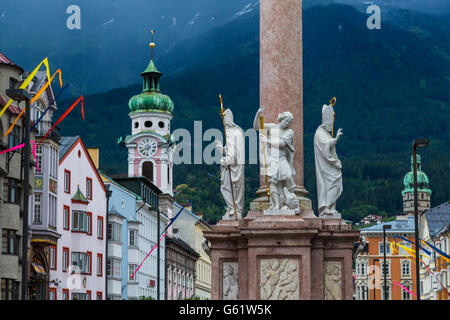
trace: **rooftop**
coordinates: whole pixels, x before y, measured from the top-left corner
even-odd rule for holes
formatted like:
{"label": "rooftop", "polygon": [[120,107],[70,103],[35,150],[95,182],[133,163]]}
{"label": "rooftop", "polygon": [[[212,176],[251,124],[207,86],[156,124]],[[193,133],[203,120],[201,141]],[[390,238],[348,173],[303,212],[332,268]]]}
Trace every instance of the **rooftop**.
{"label": "rooftop", "polygon": [[422,213],[426,215],[428,226],[429,231],[431,236],[434,236],[442,229],[450,224],[450,200],[435,207],[429,209]]}
{"label": "rooftop", "polygon": [[365,228],[361,229],[361,234],[368,233],[373,233],[382,232],[383,230],[383,225],[391,225],[391,229],[387,230],[387,232],[414,232],[415,229],[414,224],[414,216],[399,216],[395,219],[397,220],[382,223],[378,224]]}

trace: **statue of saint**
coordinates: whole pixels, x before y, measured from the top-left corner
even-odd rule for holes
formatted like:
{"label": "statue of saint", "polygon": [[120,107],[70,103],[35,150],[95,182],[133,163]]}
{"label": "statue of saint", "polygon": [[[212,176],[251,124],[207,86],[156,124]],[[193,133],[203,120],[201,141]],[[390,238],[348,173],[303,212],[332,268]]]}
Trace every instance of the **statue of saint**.
{"label": "statue of saint", "polygon": [[235,272],[234,267],[230,264],[224,264],[223,281],[223,299],[226,300],[237,300],[238,298],[238,276]]}
{"label": "statue of saint", "polygon": [[223,157],[220,161],[221,165],[221,192],[228,208],[222,219],[227,220],[235,220],[235,208],[237,219],[241,219],[244,209],[244,202],[245,184],[244,177],[245,155],[245,143],[243,130],[233,122],[233,115],[230,109],[226,109],[224,113],[224,121],[226,133],[226,144],[224,147],[220,141],[216,141],[216,147]]}
{"label": "statue of saint", "polygon": [[[268,136],[260,132],[260,139],[263,146],[267,146],[266,149],[261,151],[267,153],[267,159],[265,164],[267,167],[267,172],[270,194],[270,205],[269,210],[299,210],[299,202],[295,198],[294,190],[295,186],[294,178],[295,172],[293,167],[294,145],[294,133],[290,126],[293,120],[293,115],[289,112],[283,112],[278,115],[278,123],[264,123],[264,129]],[[265,109],[262,105],[256,115],[254,121],[254,130],[261,130],[259,118]]]}
{"label": "statue of saint", "polygon": [[342,216],[335,210],[336,202],[343,190],[342,182],[341,163],[337,156],[335,147],[340,137],[343,133],[341,128],[338,130],[335,138],[332,137],[334,111],[332,105],[324,105],[322,109],[322,123],[317,129],[314,136],[314,148],[316,172],[319,217],[338,218]]}

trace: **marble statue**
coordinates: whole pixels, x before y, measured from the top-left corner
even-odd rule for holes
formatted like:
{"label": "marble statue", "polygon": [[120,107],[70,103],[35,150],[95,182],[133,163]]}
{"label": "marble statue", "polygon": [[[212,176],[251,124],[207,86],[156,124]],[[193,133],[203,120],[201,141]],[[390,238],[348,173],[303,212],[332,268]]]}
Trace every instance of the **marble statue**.
{"label": "marble statue", "polygon": [[[299,202],[296,198],[294,192],[295,184],[294,179],[295,171],[293,166],[294,146],[294,132],[290,127],[294,118],[290,112],[283,112],[278,115],[278,124],[270,123],[264,123],[264,128],[266,134],[260,132],[260,139],[263,149],[265,145],[267,149],[260,152],[266,152],[267,158],[265,165],[267,165],[267,172],[270,194],[270,202],[269,211],[286,211],[288,210],[299,211]],[[264,111],[264,107],[261,106],[256,115],[254,121],[254,130],[261,130],[260,121],[259,119]]]}
{"label": "marble statue", "polygon": [[226,131],[226,144],[224,147],[220,141],[216,141],[216,147],[223,156],[220,161],[221,165],[220,169],[221,175],[221,192],[227,206],[225,215],[223,216],[223,220],[235,220],[235,206],[237,219],[241,219],[244,208],[244,199],[245,185],[244,177],[245,155],[245,143],[243,130],[233,122],[233,115],[230,109],[226,109],[224,113],[224,123]]}
{"label": "marble statue", "polygon": [[262,259],[261,262],[260,287],[260,296],[262,300],[298,300],[299,298],[298,260],[293,259]]}
{"label": "marble statue", "polygon": [[238,267],[238,262],[223,262],[223,300],[238,300],[238,275],[237,271]]}
{"label": "marble statue", "polygon": [[335,138],[332,137],[332,133],[334,113],[332,105],[324,105],[322,109],[322,123],[317,129],[314,136],[314,148],[316,172],[319,217],[330,218],[341,218],[341,216],[335,207],[337,200],[341,194],[343,189],[342,182],[341,162],[338,158],[336,152],[336,144],[343,133],[341,128],[338,130]]}

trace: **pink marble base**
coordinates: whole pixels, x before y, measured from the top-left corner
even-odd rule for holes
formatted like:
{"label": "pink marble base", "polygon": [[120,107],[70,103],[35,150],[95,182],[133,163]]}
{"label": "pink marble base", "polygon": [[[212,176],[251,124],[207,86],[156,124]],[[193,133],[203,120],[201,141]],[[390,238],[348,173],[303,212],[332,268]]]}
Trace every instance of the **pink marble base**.
{"label": "pink marble base", "polygon": [[324,281],[324,265],[326,261],[340,261],[342,265],[342,299],[352,300],[352,252],[353,242],[359,238],[359,231],[353,231],[343,220],[315,218],[302,218],[298,216],[265,216],[260,212],[251,210],[245,218],[238,221],[221,221],[209,231],[205,231],[204,236],[211,242],[212,284],[212,299],[217,300],[222,299],[222,262],[238,262],[239,299],[260,300],[260,267],[261,259],[279,258],[297,259],[299,264],[299,294],[300,300],[308,300],[312,299],[321,300],[325,298]]}

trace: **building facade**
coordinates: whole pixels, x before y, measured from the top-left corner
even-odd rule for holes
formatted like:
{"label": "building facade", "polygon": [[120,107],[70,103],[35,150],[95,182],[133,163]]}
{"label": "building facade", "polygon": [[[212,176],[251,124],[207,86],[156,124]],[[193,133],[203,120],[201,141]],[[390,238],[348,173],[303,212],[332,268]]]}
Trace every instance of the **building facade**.
{"label": "building facade", "polygon": [[[430,252],[428,255],[424,250],[421,250],[423,262],[428,266],[421,265],[420,271],[421,287],[421,299],[426,300],[445,300],[449,299],[449,269],[448,267],[449,261],[422,242],[422,247]],[[420,215],[419,226],[420,231],[419,238],[430,244],[450,257],[449,246],[449,238],[448,231],[450,224],[450,202],[448,201],[425,211]]]}
{"label": "building facade", "polygon": [[[22,294],[22,255],[23,227],[24,169],[22,163],[24,156],[24,148],[0,154],[0,226],[1,232],[0,273],[1,289],[0,300],[12,300],[19,299]],[[17,118],[25,106],[25,102],[14,102],[8,107],[0,118],[0,152],[18,146],[24,138],[25,121],[23,115],[16,123],[14,127],[8,135],[4,136],[7,131]],[[0,107],[2,111],[10,99],[6,94],[6,89],[19,88],[21,83],[24,70],[0,52]],[[40,262],[43,268],[41,273],[44,281],[48,281],[48,275],[49,267],[44,256]],[[30,194],[32,194],[34,182],[33,167],[30,167]],[[32,132],[30,140],[35,140],[35,132]],[[33,269],[29,268],[31,264],[28,260],[28,275]],[[30,164],[34,165],[34,159],[31,154]],[[27,248],[31,247],[28,242]]]}
{"label": "building facade", "polygon": [[196,263],[200,255],[185,242],[177,237],[177,232],[175,232],[172,237],[167,237],[166,240],[166,290],[166,300],[171,300],[190,299],[195,297]]}
{"label": "building facade", "polygon": [[179,217],[173,224],[174,228],[178,230],[178,237],[181,239],[194,249],[200,256],[197,261],[195,267],[195,296],[201,299],[211,299],[211,261],[208,255],[203,249],[202,245],[205,240],[203,236],[203,231],[207,230],[211,230],[211,228],[207,222],[203,220],[201,214],[197,215],[191,211],[192,207],[183,207],[174,201],[174,208],[173,212],[178,212],[182,207],[183,210]]}
{"label": "building facade", "polygon": [[[41,144],[36,146],[36,153],[37,163],[34,169],[34,193],[30,195],[29,206],[30,253],[29,251],[30,272],[28,281],[29,291],[29,299],[56,299],[54,290],[49,290],[52,281],[49,277],[50,270],[55,270],[56,264],[57,241],[61,236],[57,231],[57,192],[58,180],[59,146],[60,134],[56,126]],[[37,144],[51,128],[53,115],[57,108],[53,91],[50,84],[36,101],[31,106],[31,120],[33,125],[37,123],[35,128]],[[45,71],[38,71],[30,83],[30,93],[33,98],[49,80]],[[46,270],[46,275],[42,274],[40,270]]]}
{"label": "building facade", "polygon": [[[139,196],[136,201],[136,219],[138,222],[137,242],[139,246],[128,252],[128,264],[135,270],[142,261],[144,262],[136,274],[137,288],[137,297],[157,299],[159,290],[159,299],[164,299],[165,295],[165,254],[166,250],[165,237],[163,239],[161,233],[165,228],[169,221],[168,216],[159,210],[159,198],[161,191],[147,177],[115,177],[111,177],[122,186],[131,191]],[[161,238],[159,245],[152,251],[152,250]],[[152,253],[147,257],[151,250]],[[130,296],[130,287],[128,293]]]}
{"label": "building facade", "polygon": [[[359,254],[355,263],[355,278],[356,300],[384,300],[384,268],[386,269],[387,291],[388,300],[411,300],[415,298],[407,291],[401,288],[399,284],[405,288],[412,292],[416,292],[415,260],[403,249],[396,250],[395,252],[391,250],[391,243],[395,242],[407,248],[412,248],[411,242],[414,242],[415,237],[414,220],[413,216],[398,215],[396,220],[375,225],[361,230],[361,236],[365,237],[368,244],[368,252]],[[391,229],[386,229],[386,248],[384,248],[383,240],[383,225],[390,225]],[[384,265],[384,250],[386,250],[386,265]],[[395,237],[401,237],[407,241]]]}
{"label": "building facade", "polygon": [[107,203],[106,189],[98,172],[80,136],[74,137],[62,137],[60,141],[61,145],[59,157],[58,177],[59,175],[57,210],[58,214],[56,220],[57,232],[61,234],[56,250],[56,261],[54,270],[51,270],[51,277],[56,284],[50,284],[50,289],[53,293],[56,300],[105,300],[105,291],[106,227],[105,227]]}

